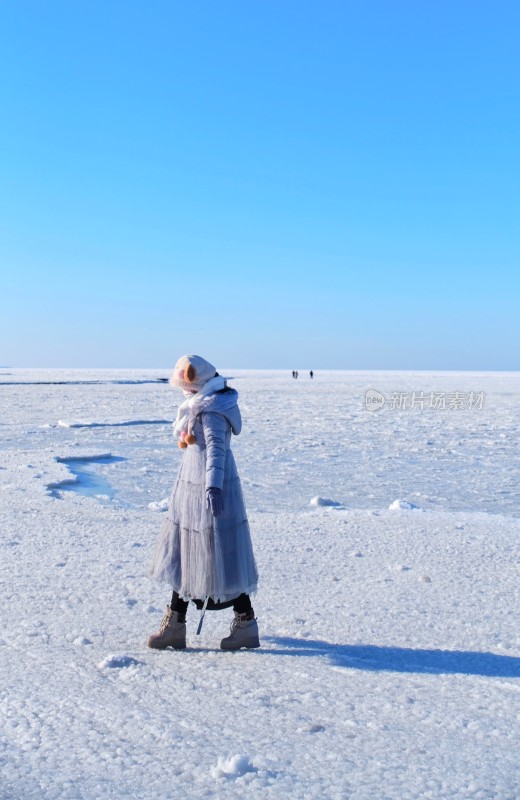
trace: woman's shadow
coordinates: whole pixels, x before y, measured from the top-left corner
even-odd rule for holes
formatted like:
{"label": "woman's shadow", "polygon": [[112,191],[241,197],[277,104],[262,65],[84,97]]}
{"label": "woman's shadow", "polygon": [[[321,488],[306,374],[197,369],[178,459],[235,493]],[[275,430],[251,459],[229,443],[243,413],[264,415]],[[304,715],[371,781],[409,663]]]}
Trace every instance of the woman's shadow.
{"label": "woman's shadow", "polygon": [[388,671],[406,673],[441,674],[460,674],[507,678],[520,678],[520,657],[483,652],[417,649],[368,645],[349,645],[333,644],[322,641],[285,637],[277,637],[263,636],[261,642],[274,645],[272,649],[263,648],[258,652],[303,657],[318,657],[325,658],[335,666],[370,671]]}

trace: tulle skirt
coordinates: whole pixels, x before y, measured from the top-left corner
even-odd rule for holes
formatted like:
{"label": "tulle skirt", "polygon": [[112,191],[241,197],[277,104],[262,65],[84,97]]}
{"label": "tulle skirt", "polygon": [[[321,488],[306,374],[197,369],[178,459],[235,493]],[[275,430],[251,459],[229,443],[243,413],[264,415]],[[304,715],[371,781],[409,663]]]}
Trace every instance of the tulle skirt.
{"label": "tulle skirt", "polygon": [[180,470],[174,485],[166,517],[161,527],[150,570],[151,577],[169,583],[184,600],[212,598],[216,602],[226,602],[243,593],[254,594],[257,588],[258,575],[240,481],[232,452],[228,448],[226,455],[223,490],[224,512],[215,519],[206,505],[205,478],[206,450],[195,445],[189,447],[183,457]]}

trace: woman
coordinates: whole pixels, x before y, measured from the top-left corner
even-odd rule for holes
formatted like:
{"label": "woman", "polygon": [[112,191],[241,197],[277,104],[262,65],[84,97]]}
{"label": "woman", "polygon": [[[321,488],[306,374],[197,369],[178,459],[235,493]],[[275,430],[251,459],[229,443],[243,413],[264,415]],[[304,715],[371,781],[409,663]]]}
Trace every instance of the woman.
{"label": "woman", "polygon": [[193,600],[199,608],[224,608],[232,605],[235,613],[230,635],[221,641],[221,649],[232,650],[259,646],[258,626],[249,596],[256,591],[258,576],[238,472],[230,447],[231,433],[238,435],[241,430],[241,416],[237,402],[238,394],[215,369],[213,365],[198,355],[184,355],[177,361],[170,383],[181,388],[186,399],[179,407],[173,433],[179,438],[179,446],[185,450],[174,487],[166,519],[161,529],[151,568],[151,576],[170,583],[173,588],[171,604],[167,608],[158,633],[151,635],[148,640],[148,647],[163,649],[169,646],[179,649],[186,648],[186,628],[185,617],[189,601]]}

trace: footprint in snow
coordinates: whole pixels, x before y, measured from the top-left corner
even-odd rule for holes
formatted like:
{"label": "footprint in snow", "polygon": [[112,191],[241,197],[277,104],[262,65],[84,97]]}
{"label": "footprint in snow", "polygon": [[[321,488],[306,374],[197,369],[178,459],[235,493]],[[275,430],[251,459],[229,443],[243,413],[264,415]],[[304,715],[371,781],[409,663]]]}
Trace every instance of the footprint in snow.
{"label": "footprint in snow", "polygon": [[299,727],[299,732],[312,734],[325,732],[326,729],[324,725],[320,724],[307,724],[300,728]]}

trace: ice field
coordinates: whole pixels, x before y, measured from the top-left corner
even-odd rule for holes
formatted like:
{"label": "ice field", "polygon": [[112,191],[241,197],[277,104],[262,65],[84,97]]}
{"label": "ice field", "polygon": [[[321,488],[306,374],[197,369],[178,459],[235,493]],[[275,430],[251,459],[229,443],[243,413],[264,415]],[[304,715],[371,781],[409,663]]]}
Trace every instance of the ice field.
{"label": "ice field", "polygon": [[[263,647],[256,651],[222,652],[218,642],[228,633],[232,611],[207,612],[201,636],[195,636],[199,613],[190,606],[186,652],[148,650],[146,636],[157,630],[171,591],[147,578],[148,565],[182,453],[174,442],[170,425],[182,396],[162,381],[168,370],[23,370],[0,368],[0,476],[2,619],[0,634],[0,800],[264,798],[383,800],[447,799],[516,800],[520,797],[520,581],[520,373],[324,372],[292,379],[289,371],[220,370],[238,391],[244,429],[232,444],[243,486],[260,577],[254,604]],[[370,390],[386,398],[381,410],[367,410],[366,393]]]}

